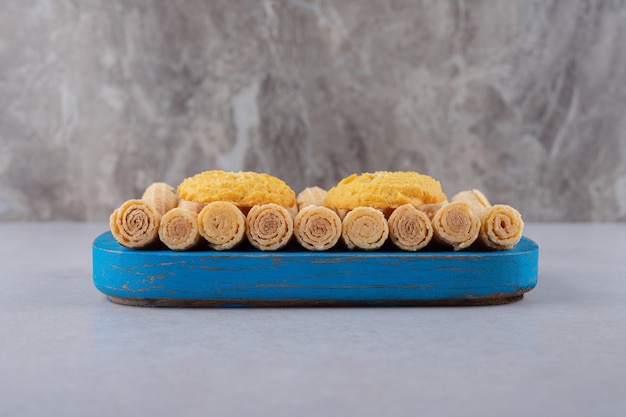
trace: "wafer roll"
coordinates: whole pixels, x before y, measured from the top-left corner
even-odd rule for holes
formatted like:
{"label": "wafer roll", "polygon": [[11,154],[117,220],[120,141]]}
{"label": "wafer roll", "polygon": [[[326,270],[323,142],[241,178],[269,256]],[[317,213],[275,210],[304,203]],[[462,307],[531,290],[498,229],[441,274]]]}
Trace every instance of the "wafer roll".
{"label": "wafer roll", "polygon": [[439,209],[450,202],[447,200],[444,201],[439,203],[434,203],[421,205],[417,207],[419,210],[425,213],[431,222],[434,217],[434,216]]}
{"label": "wafer roll", "polygon": [[141,199],[155,208],[161,216],[170,210],[178,206],[178,197],[174,188],[167,184],[162,182],[156,182],[147,187],[143,194]]}
{"label": "wafer roll", "polygon": [[308,187],[299,193],[296,199],[298,207],[298,210],[302,210],[305,207],[309,205],[319,206],[323,206],[324,200],[327,194],[327,191],[319,187],[315,186],[313,187]]}
{"label": "wafer roll", "polygon": [[387,222],[382,212],[374,208],[368,207],[357,207],[347,213],[342,222],[342,239],[347,247],[350,249],[374,250],[382,247],[389,235],[389,230]]}
{"label": "wafer roll", "polygon": [[289,241],[293,234],[293,218],[287,209],[277,204],[269,203],[271,204],[257,205],[252,207],[248,213],[246,219],[246,235],[250,243],[255,247],[263,251],[272,251],[277,250],[285,246]]}
{"label": "wafer roll", "polygon": [[395,209],[388,218],[389,234],[391,240],[394,245],[403,250],[410,251],[416,251],[426,247],[433,237],[433,228],[430,220],[424,212],[417,209],[411,204],[405,204]]}
{"label": "wafer roll", "polygon": [[302,208],[295,217],[294,224],[294,234],[298,243],[306,249],[314,251],[322,251],[330,249],[335,246],[341,234],[342,228],[342,222],[338,215],[331,209],[321,206],[311,204]]}
{"label": "wafer roll", "polygon": [[178,203],[178,208],[180,208],[188,210],[197,215],[199,214],[202,209],[206,206],[206,203],[202,203],[190,201],[182,199],[180,199]]}
{"label": "wafer roll", "polygon": [[113,237],[122,245],[129,248],[142,248],[154,242],[157,238],[161,216],[155,208],[142,200],[134,199],[125,202],[111,214],[109,224]]}
{"label": "wafer roll", "polygon": [[295,219],[295,218],[299,211],[297,203],[293,203],[295,204],[291,206],[286,208],[292,219],[292,220]]}
{"label": "wafer roll", "polygon": [[169,249],[183,251],[188,250],[197,244],[200,238],[199,229],[197,221],[197,215],[190,211],[182,208],[177,207],[170,210],[162,216],[159,229],[159,238]]}
{"label": "wafer roll", "polygon": [[458,201],[464,201],[468,203],[471,207],[474,212],[481,218],[485,215],[487,210],[491,207],[491,205],[486,196],[479,189],[473,189],[469,190],[462,191],[454,195],[450,200],[451,202]]}
{"label": "wafer roll", "polygon": [[334,210],[338,215],[342,221],[350,210],[346,209],[334,209]]}
{"label": "wafer roll", "polygon": [[491,206],[483,217],[479,237],[479,241],[484,245],[490,248],[500,250],[505,250],[513,248],[521,239],[523,231],[524,223],[518,210],[510,206],[498,204]]}
{"label": "wafer roll", "polygon": [[434,236],[437,240],[453,247],[455,251],[461,250],[469,247],[478,237],[481,224],[479,217],[473,212],[469,203],[461,201],[457,201],[445,205],[437,211],[432,221]]}
{"label": "wafer roll", "polygon": [[245,216],[239,208],[233,203],[224,201],[210,202],[202,209],[198,215],[199,232],[202,237],[207,240],[211,248],[217,250],[226,250],[231,249],[243,241],[246,227],[245,222]]}
{"label": "wafer roll", "polygon": [[489,248],[499,250],[505,250],[513,248],[521,239],[523,232],[524,223],[518,210],[508,205],[491,205],[485,195],[480,191],[475,189],[460,192],[451,198],[454,201],[463,201],[468,202],[474,212],[481,220],[481,226],[478,241],[483,245]]}

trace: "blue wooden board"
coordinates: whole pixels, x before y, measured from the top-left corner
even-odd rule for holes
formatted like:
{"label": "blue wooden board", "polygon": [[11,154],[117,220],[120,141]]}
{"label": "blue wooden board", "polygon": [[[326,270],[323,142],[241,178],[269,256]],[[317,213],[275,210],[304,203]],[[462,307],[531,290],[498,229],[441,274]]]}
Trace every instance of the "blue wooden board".
{"label": "blue wooden board", "polygon": [[296,249],[274,252],[263,252],[256,250],[225,251],[201,250],[178,252],[165,249],[137,250],[124,248],[115,241],[109,231],[96,238],[93,244],[93,280],[96,287],[112,301],[123,304],[149,306],[243,307],[248,306],[378,306],[503,304],[521,299],[524,293],[534,288],[538,277],[538,246],[525,236],[514,249],[507,251],[436,251],[408,252],[389,250],[369,252],[352,252],[335,250],[327,252],[312,252]]}

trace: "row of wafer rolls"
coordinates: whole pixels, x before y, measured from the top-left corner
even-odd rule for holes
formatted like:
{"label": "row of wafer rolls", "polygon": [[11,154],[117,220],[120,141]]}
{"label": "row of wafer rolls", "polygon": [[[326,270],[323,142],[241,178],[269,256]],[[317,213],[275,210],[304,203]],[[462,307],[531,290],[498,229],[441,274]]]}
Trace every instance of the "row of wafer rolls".
{"label": "row of wafer rolls", "polygon": [[247,239],[255,248],[262,250],[277,250],[287,245],[293,237],[293,218],[297,213],[295,194],[284,182],[267,174],[249,173],[232,173],[220,171],[208,171],[190,179],[184,196],[192,199],[180,198],[175,188],[163,183],[154,183],[146,189],[141,199],[127,200],[110,215],[110,228],[113,236],[121,244],[129,248],[144,248],[159,240],[172,250],[189,250],[203,240],[207,241],[210,248],[217,250],[233,249]]}
{"label": "row of wafer rolls", "polygon": [[[339,212],[345,212],[342,236],[347,247],[370,250],[382,247],[387,232],[394,245],[403,250],[419,250],[429,245],[431,240],[457,251],[472,247],[504,250],[513,248],[521,239],[524,224],[518,211],[509,205],[491,205],[483,193],[478,190],[469,190],[458,193],[448,201],[439,182],[430,177],[413,172],[376,172],[346,177],[329,191],[323,203]],[[387,219],[387,229],[384,224],[383,218]]]}
{"label": "row of wafer rolls", "polygon": [[[410,204],[405,204],[395,209],[387,210],[382,210],[364,206],[357,207],[351,210],[342,210],[338,213],[322,205],[328,192],[318,187],[308,187],[299,194],[297,199],[299,210],[295,220],[295,235],[298,242],[308,250],[327,250],[335,246],[340,238],[348,249],[376,250],[383,246],[389,236],[395,245],[401,249],[413,251],[424,248],[430,241],[433,235],[431,222],[427,215]],[[387,220],[385,214],[389,215]]]}
{"label": "row of wafer rolls", "polygon": [[505,250],[513,248],[521,239],[523,233],[524,223],[518,210],[509,205],[501,204],[492,205],[484,194],[480,191],[475,189],[460,192],[452,197],[451,201],[455,203],[463,203],[468,205],[472,213],[479,219],[480,225],[480,229],[478,235],[479,242],[485,247],[498,250]]}
{"label": "row of wafer rolls", "polygon": [[144,248],[159,240],[172,250],[186,250],[195,246],[200,238],[196,212],[179,207],[180,202],[174,188],[165,183],[152,183],[144,192],[141,199],[132,199],[125,202],[112,213],[109,220],[110,229],[114,238],[123,246],[135,249]]}
{"label": "row of wafer rolls", "polygon": [[[451,201],[440,204],[438,208],[431,205],[416,207],[408,203],[392,210],[381,210],[368,207],[359,207],[348,212],[344,218],[342,237],[344,242],[349,249],[375,250],[382,247],[388,235],[392,243],[400,249],[407,251],[417,251],[426,247],[433,241],[444,247],[449,247],[456,251],[467,249],[471,247],[499,250],[512,249],[521,240],[524,224],[519,211],[508,205],[489,205],[480,210],[464,199],[468,194],[462,194]],[[391,213],[386,219],[384,212]],[[472,190],[465,193],[473,193],[478,190]]]}
{"label": "row of wafer rolls", "polygon": [[[207,241],[210,248],[216,250],[228,250],[236,248],[246,239],[257,249],[265,251],[279,250],[288,244],[293,233],[293,225],[292,216],[286,208],[272,203],[254,206],[248,210],[243,210],[231,202],[225,201],[214,201],[203,206],[197,214],[197,220],[199,235]],[[187,216],[193,215],[194,211],[186,208]]]}
{"label": "row of wafer rolls", "polygon": [[[432,207],[416,207],[408,203],[392,210],[382,210],[369,207],[359,207],[349,211],[343,219],[342,239],[348,249],[376,250],[382,247],[388,235],[393,244],[400,249],[407,251],[417,251],[426,247],[433,241],[457,251],[472,247],[504,250],[513,248],[521,239],[524,225],[519,212],[509,205],[495,205],[481,211],[476,211],[467,201],[458,200],[443,204],[429,216],[428,212]],[[391,213],[386,219],[385,213]]]}
{"label": "row of wafer rolls", "polygon": [[[277,250],[287,245],[295,231],[296,241],[307,250],[321,251],[333,248],[342,236],[346,248],[372,250],[377,249],[385,243],[389,234],[387,221],[381,211],[367,207],[359,207],[348,212],[343,221],[336,212],[322,205],[327,192],[318,187],[309,187],[299,194],[297,202],[299,209],[294,219],[288,209],[274,203],[252,206],[246,213],[233,203],[224,201],[217,201],[205,204],[179,200],[171,187],[163,182],[150,185],[140,200],[130,200],[123,203],[110,217],[111,231],[120,244],[130,248],[144,248],[159,239],[172,250],[187,250],[194,247],[202,237],[207,241],[210,248],[217,250],[226,250],[236,248],[246,237],[253,246],[261,250]],[[390,225],[399,229],[404,217],[397,215],[403,210],[397,210]],[[402,236],[395,240],[401,242]],[[417,213],[425,218],[422,212]]]}
{"label": "row of wafer rolls", "polygon": [[188,250],[194,247],[204,238],[212,250],[227,250],[235,248],[246,239],[256,248],[262,250],[278,250],[285,246],[290,240],[293,234],[293,221],[292,216],[287,209],[275,204],[256,205],[249,209],[247,215],[238,207],[231,202],[219,201],[201,205],[193,204],[185,200],[180,200],[178,205],[161,214],[150,199],[130,199],[116,209],[110,217],[110,229],[115,239],[123,246],[134,249],[144,248],[159,240],[172,250]]}
{"label": "row of wafer rolls", "polygon": [[411,172],[380,172],[347,177],[328,192],[318,187],[305,188],[298,196],[282,181],[266,174],[207,171],[185,180],[176,190],[164,183],[155,183],[148,187],[140,200],[129,200],[115,210],[110,219],[111,231],[119,243],[130,248],[147,247],[158,239],[173,250],[187,250],[206,240],[210,248],[217,250],[234,249],[246,240],[259,250],[278,250],[287,246],[293,237],[303,248],[314,251],[330,250],[340,242],[349,250],[377,250],[389,241],[401,250],[414,251],[423,249],[433,241],[456,250],[479,247],[501,250],[513,248],[521,240],[523,224],[518,211],[507,205],[492,205],[479,190],[468,190],[457,194],[448,201],[438,182],[429,177]]}
{"label": "row of wafer rolls", "polygon": [[358,207],[347,212],[338,213],[322,205],[328,192],[318,187],[309,187],[302,191],[297,198],[299,211],[295,219],[295,235],[298,242],[306,249],[320,251],[329,249],[335,246],[340,238],[348,249],[374,250],[380,248],[390,235],[394,244],[404,250],[418,250],[426,246],[432,237],[432,227],[426,214],[418,210],[410,204],[406,204],[392,211],[387,221],[383,211],[368,207]]}

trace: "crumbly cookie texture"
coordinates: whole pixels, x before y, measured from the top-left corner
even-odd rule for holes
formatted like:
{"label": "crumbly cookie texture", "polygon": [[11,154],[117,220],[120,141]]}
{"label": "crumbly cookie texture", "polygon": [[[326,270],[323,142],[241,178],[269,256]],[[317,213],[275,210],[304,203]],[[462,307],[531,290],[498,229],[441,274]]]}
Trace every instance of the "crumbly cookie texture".
{"label": "crumbly cookie texture", "polygon": [[405,204],[410,204],[417,206],[445,201],[447,197],[442,190],[440,182],[429,176],[413,172],[394,172],[381,171],[372,173],[354,174],[345,178],[329,191],[324,201],[325,206],[335,209],[346,209],[350,210],[363,206],[381,209],[396,208]]}
{"label": "crumbly cookie texture", "polygon": [[240,207],[251,207],[258,205],[274,203],[284,207],[291,207],[296,205],[295,192],[283,181],[278,178],[265,173],[249,172],[230,172],[218,170],[210,170],[185,179],[178,187],[178,194],[181,199],[201,203],[209,203],[217,201],[225,201],[230,202]]}

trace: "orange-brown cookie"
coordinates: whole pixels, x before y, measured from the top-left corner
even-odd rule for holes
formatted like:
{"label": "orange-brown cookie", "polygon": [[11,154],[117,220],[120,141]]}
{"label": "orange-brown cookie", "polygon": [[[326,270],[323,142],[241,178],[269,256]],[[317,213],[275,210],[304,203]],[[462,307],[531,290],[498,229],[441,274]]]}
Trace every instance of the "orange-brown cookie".
{"label": "orange-brown cookie", "polygon": [[273,203],[288,208],[296,205],[295,192],[283,181],[276,177],[264,173],[248,172],[229,172],[217,170],[203,172],[185,179],[178,187],[178,194],[181,199],[201,203],[209,203],[217,201],[225,201],[230,202],[240,207],[253,207],[253,206]]}
{"label": "orange-brown cookie", "polygon": [[362,206],[380,209],[393,209],[405,204],[410,204],[418,206],[446,201],[446,196],[442,190],[439,182],[431,177],[414,172],[392,172],[381,171],[373,173],[366,173],[359,175],[354,174],[342,180],[329,191],[324,201],[325,206],[335,209],[346,209],[351,210]]}

